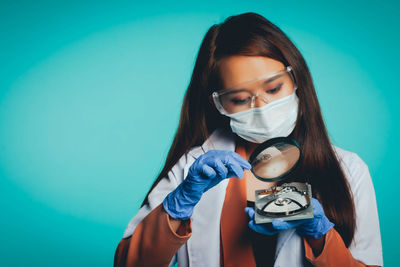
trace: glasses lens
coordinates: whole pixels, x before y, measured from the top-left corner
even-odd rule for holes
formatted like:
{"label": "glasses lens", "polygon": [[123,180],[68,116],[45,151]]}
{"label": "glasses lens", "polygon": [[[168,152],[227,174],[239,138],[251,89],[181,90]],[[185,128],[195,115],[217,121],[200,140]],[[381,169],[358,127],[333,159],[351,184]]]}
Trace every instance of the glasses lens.
{"label": "glasses lens", "polygon": [[293,92],[295,88],[293,80],[291,76],[288,72],[284,72],[272,77],[266,78],[241,84],[239,88],[232,88],[218,97],[220,104],[226,112],[226,113],[231,114],[250,109],[251,107],[252,96],[254,95],[260,98],[263,102],[267,104],[280,99],[289,95]]}
{"label": "glasses lens", "polygon": [[285,72],[272,78],[267,79],[263,79],[258,85],[259,91],[259,97],[261,97],[264,102],[269,103],[273,102],[289,95],[294,92],[294,84],[292,79],[289,73]]}
{"label": "glasses lens", "polygon": [[250,92],[246,91],[242,91],[232,90],[232,92],[228,92],[224,94],[219,97],[220,102],[225,111],[229,114],[235,113],[249,109],[251,106],[251,101],[252,95]]}

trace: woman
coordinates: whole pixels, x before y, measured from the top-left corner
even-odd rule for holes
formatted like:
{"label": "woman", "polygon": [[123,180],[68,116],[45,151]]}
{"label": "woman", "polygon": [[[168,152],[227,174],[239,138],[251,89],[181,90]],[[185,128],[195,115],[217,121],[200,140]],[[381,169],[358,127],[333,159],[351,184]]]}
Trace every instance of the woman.
{"label": "woman", "polygon": [[[228,17],[223,23],[211,26],[202,42],[182,108],[179,126],[162,171],[150,190],[139,211],[129,224],[115,254],[114,266],[167,266],[176,263],[182,266],[378,266],[383,264],[379,224],[374,190],[367,166],[355,153],[341,149],[331,144],[325,127],[310,73],[303,57],[290,40],[282,31],[262,16],[254,12]],[[277,219],[269,224],[254,224],[254,210],[246,192],[253,192],[256,183],[248,162],[249,156],[259,143],[278,136],[287,136],[297,141],[303,152],[302,165],[295,170],[298,181],[304,181],[306,176],[312,186],[314,218],[285,222]],[[265,188],[276,184],[264,183]]]}

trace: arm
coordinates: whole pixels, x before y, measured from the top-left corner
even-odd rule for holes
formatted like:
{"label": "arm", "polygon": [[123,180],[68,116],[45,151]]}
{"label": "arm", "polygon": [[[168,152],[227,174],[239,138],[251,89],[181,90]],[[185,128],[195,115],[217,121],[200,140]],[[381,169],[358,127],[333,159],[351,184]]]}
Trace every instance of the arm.
{"label": "arm", "polygon": [[120,241],[116,250],[114,260],[114,266],[122,267],[133,266],[168,266],[173,256],[178,250],[187,240],[191,235],[191,219],[183,221],[172,219],[163,209],[161,204],[153,210],[138,224],[133,233],[129,238],[125,238]]}
{"label": "arm", "polygon": [[[149,203],[140,209],[138,213],[133,219],[125,232],[124,237],[128,237],[133,231],[133,234],[130,240],[123,240],[118,247],[115,257],[115,266],[167,266],[170,262],[177,250],[184,244],[191,234],[191,218],[194,207],[200,199],[203,193],[217,184],[222,180],[233,176],[237,177],[239,176],[243,177],[243,168],[251,168],[250,164],[236,153],[232,151],[216,150],[211,150],[202,155],[190,166],[188,174],[184,180],[178,183],[184,177],[182,173],[186,164],[186,158],[179,162],[168,174],[167,179],[162,179],[149,195]],[[147,216],[143,216],[150,208],[150,211]],[[162,205],[158,204],[162,201]],[[154,210],[151,209],[156,206]]]}
{"label": "arm", "polygon": [[[171,236],[174,237],[174,232],[181,236],[186,236],[186,234],[181,232],[182,229],[187,230],[185,223],[181,225],[180,221],[172,221],[162,208],[162,202],[166,195],[173,191],[183,179],[184,169],[188,161],[188,157],[185,153],[168,173],[153,189],[149,194],[147,203],[139,209],[135,216],[131,219],[124,232],[122,240],[118,244],[114,257],[114,266],[142,266],[144,262],[132,263],[134,254],[139,257],[135,260],[145,261],[145,254],[139,255],[139,253],[146,251],[139,246],[143,239],[150,240],[155,233],[163,230],[164,234],[160,236],[156,236],[156,238],[165,238],[165,241],[161,242],[157,242],[157,244],[161,243],[166,244]],[[168,232],[170,224],[174,231]],[[190,232],[191,228],[187,231]]]}
{"label": "arm", "polygon": [[329,266],[352,266],[356,267],[360,266],[368,266],[358,260],[354,259],[350,251],[346,247],[343,241],[337,231],[333,227],[326,235],[319,240],[314,238],[314,240],[310,239],[303,238],[305,249],[305,256],[313,265],[318,267]]}
{"label": "arm", "polygon": [[378,215],[374,189],[371,177],[367,166],[357,154],[351,153],[339,158],[349,182],[353,195],[356,214],[356,224],[357,224],[352,242],[347,249],[340,235],[334,228],[325,235],[325,240],[316,240],[304,238],[305,255],[308,260],[316,266],[382,266],[382,251]]}

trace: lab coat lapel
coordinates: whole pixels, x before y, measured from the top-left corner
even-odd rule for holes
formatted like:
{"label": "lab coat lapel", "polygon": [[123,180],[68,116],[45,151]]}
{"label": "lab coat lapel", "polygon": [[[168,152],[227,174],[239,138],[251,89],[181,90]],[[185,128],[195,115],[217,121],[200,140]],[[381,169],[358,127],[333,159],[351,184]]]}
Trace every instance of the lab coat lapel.
{"label": "lab coat lapel", "polygon": [[[192,236],[188,239],[187,243],[189,262],[189,266],[219,266],[220,262],[220,217],[225,196],[227,184],[229,180],[225,179],[215,186],[204,193],[201,199],[194,209],[192,217]],[[212,149],[235,151],[235,140],[232,133],[221,129],[216,129],[210,136],[201,146],[194,149],[190,152],[193,158],[192,162],[201,155]],[[187,164],[184,170],[185,178],[191,164]]]}
{"label": "lab coat lapel", "polygon": [[283,231],[278,234],[277,241],[275,256],[275,260],[274,267],[284,267],[303,266],[303,256],[304,252],[301,250],[304,250],[302,238],[297,234],[295,229],[294,228]]}
{"label": "lab coat lapel", "polygon": [[287,229],[289,230],[282,231],[278,233],[276,248],[275,258],[276,256],[276,259],[279,255],[283,247],[289,239],[294,233],[295,229]]}

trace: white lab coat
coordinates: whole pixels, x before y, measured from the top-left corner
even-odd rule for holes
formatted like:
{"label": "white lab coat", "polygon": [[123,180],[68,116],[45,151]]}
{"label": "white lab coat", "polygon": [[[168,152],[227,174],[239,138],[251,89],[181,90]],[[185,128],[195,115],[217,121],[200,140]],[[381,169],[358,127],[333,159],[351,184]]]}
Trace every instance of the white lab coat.
{"label": "white lab coat", "polygon": [[[348,180],[353,193],[355,205],[357,225],[353,241],[349,248],[354,258],[359,260],[368,265],[383,265],[381,240],[378,216],[374,189],[367,165],[355,153],[333,146],[342,167]],[[220,266],[220,217],[225,196],[226,189],[229,179],[225,179],[217,185],[204,193],[201,199],[194,209],[192,217],[192,235],[184,245],[180,248],[171,261],[171,265],[178,262],[179,266],[189,266],[193,267],[202,266]],[[129,237],[139,223],[147,214],[161,203],[168,193],[174,190],[185,178],[192,163],[202,154],[212,149],[227,150],[235,151],[235,140],[232,132],[220,129],[216,129],[212,134],[201,146],[193,147],[188,153],[184,154],[168,173],[149,194],[148,203],[139,210],[129,223],[123,235],[124,238]],[[304,245],[301,237],[296,232],[294,228],[278,233],[274,267],[283,267],[304,266]]]}

